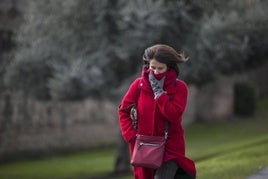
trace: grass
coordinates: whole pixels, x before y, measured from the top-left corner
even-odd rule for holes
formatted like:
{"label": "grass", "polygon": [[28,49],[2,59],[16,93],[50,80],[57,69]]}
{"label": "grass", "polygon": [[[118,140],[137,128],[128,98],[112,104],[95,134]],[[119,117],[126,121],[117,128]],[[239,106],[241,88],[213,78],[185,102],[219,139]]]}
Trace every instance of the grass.
{"label": "grass", "polygon": [[43,179],[58,178],[56,179],[65,178],[84,178],[91,175],[101,174],[107,171],[112,171],[113,165],[114,155],[115,151],[111,149],[105,149],[86,153],[75,154],[66,156],[53,157],[45,159],[40,160],[36,160],[16,162],[0,166],[0,179],[12,179],[16,178],[21,179]]}
{"label": "grass", "polygon": [[217,178],[226,179],[241,179],[259,170],[263,167],[268,166],[268,132],[267,128],[268,124],[268,112],[266,112],[268,105],[268,99],[259,102],[257,108],[257,112],[256,116],[252,118],[235,120],[215,123],[196,124],[186,129],[187,139],[187,155],[194,159],[195,159],[198,172],[198,178],[203,179]]}
{"label": "grass", "polygon": [[[226,179],[242,179],[268,165],[268,132],[267,128],[268,124],[268,112],[266,112],[268,105],[268,98],[259,102],[257,108],[257,112],[254,117],[246,119],[234,119],[222,122],[206,123],[197,123],[186,128],[187,155],[196,161],[196,165],[198,173],[197,179],[213,179],[217,178]],[[23,161],[0,165],[0,179],[18,178],[22,179],[71,178],[90,178],[89,176],[103,175],[112,172],[114,163],[115,149],[104,149],[96,151],[65,156],[52,157],[47,159]],[[129,179],[133,177],[128,176]]]}

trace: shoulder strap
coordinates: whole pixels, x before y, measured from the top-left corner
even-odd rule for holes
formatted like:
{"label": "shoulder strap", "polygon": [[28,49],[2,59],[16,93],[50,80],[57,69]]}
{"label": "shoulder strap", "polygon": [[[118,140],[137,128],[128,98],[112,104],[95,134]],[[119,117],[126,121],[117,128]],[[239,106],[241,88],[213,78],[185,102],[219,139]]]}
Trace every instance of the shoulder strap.
{"label": "shoulder strap", "polygon": [[141,80],[140,78],[138,85],[138,94],[137,98],[136,103],[131,106],[130,115],[131,120],[132,118],[132,124],[135,130],[137,131],[138,125],[138,118],[137,105],[138,97],[139,99],[141,89],[140,88]]}
{"label": "shoulder strap", "polygon": [[165,139],[169,138],[168,137],[168,134],[169,124],[167,120],[165,120]]}

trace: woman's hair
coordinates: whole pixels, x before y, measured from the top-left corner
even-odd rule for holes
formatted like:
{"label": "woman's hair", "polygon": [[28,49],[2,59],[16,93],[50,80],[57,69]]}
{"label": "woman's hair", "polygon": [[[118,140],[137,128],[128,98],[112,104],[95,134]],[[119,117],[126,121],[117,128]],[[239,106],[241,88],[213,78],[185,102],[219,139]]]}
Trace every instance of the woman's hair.
{"label": "woman's hair", "polygon": [[178,76],[179,74],[179,70],[178,63],[182,63],[186,62],[189,58],[187,57],[182,53],[178,53],[171,47],[167,45],[160,44],[156,44],[156,45],[146,48],[143,56],[144,68],[147,69],[149,68],[149,64],[150,60],[154,59],[159,62],[167,65],[168,69],[174,69],[176,72]]}

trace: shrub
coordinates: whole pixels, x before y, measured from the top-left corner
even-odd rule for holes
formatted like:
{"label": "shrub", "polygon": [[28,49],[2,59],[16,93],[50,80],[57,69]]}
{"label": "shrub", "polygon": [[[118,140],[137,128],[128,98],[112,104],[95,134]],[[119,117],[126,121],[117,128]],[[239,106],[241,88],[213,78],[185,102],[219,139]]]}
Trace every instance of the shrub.
{"label": "shrub", "polygon": [[255,103],[256,105],[255,96],[255,92],[253,87],[249,84],[245,82],[238,82],[240,83],[236,83],[234,87],[234,113],[237,115],[247,117],[247,116],[251,116],[254,114],[255,110]]}

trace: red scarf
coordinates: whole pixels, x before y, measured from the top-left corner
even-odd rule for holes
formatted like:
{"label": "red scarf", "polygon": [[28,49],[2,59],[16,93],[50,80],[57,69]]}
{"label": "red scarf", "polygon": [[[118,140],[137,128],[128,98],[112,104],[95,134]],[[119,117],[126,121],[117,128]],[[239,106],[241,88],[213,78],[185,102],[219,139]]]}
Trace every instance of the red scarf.
{"label": "red scarf", "polygon": [[[154,74],[154,75],[157,80],[161,80],[164,76],[165,77],[164,86],[165,87],[172,85],[176,82],[177,76],[176,71],[173,69],[171,69],[167,71],[159,74]],[[143,69],[142,75],[143,79],[148,82],[150,83],[148,78],[149,72],[150,74],[151,69],[145,69],[144,71]]]}

